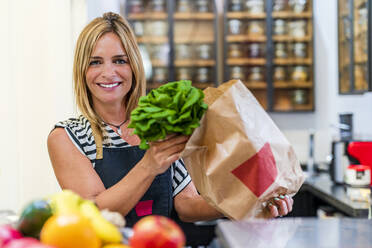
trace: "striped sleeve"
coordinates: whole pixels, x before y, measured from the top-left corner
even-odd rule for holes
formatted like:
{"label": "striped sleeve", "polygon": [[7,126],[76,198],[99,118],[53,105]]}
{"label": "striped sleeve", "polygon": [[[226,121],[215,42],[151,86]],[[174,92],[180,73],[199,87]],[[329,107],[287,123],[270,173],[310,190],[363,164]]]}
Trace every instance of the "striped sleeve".
{"label": "striped sleeve", "polygon": [[172,173],[173,197],[174,197],[180,192],[191,182],[191,178],[189,174],[186,169],[184,162],[181,158],[174,163],[172,165]]}
{"label": "striped sleeve", "polygon": [[66,121],[63,121],[56,124],[54,128],[64,128],[72,142],[83,155],[87,157],[91,162],[94,168],[96,156],[96,147],[89,121],[85,117],[80,116],[79,118],[71,118]]}

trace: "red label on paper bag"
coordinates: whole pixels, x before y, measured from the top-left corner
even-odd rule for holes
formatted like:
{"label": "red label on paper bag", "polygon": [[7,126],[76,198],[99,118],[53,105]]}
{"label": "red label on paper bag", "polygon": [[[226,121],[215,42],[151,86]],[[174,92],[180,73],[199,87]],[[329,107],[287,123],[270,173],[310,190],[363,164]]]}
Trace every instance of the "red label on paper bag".
{"label": "red label on paper bag", "polygon": [[232,173],[242,182],[258,197],[274,182],[277,175],[276,163],[270,147],[269,143],[265,143],[265,145],[256,154],[233,170]]}

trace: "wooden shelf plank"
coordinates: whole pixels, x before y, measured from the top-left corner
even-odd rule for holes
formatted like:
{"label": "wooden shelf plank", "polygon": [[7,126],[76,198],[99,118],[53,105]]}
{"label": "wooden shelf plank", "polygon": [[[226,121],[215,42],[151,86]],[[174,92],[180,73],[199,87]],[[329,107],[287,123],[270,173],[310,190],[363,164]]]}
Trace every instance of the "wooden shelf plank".
{"label": "wooden shelf plank", "polygon": [[312,60],[311,58],[281,58],[277,58],[275,59],[274,60],[274,64],[281,65],[301,64],[311,65],[313,61]]}
{"label": "wooden shelf plank", "polygon": [[188,44],[195,43],[214,43],[214,37],[210,37],[206,36],[202,37],[201,36],[195,37],[178,37],[180,36],[174,38],[176,39],[174,40],[175,44],[179,44],[188,43]]}
{"label": "wooden shelf plank", "polygon": [[166,62],[158,59],[152,59],[151,62],[152,66],[157,67],[167,67],[168,65]]}
{"label": "wooden shelf plank", "polygon": [[128,15],[128,19],[131,20],[150,20],[148,19],[155,20],[163,20],[167,19],[168,16],[166,12],[147,12],[143,13],[131,13]]}
{"label": "wooden shelf plank", "polygon": [[161,44],[168,43],[168,37],[166,36],[144,36],[142,37],[137,37],[137,42],[140,43],[144,43]]}
{"label": "wooden shelf plank", "polygon": [[267,89],[267,83],[265,82],[244,82],[244,85],[249,89]]}
{"label": "wooden shelf plank", "polygon": [[213,20],[214,18],[214,13],[183,13],[178,12],[174,13],[174,19],[177,20]]}
{"label": "wooden shelf plank", "polygon": [[300,82],[276,81],[278,82],[274,82],[274,88],[282,89],[291,88],[311,88],[313,87],[313,83],[311,82]]}
{"label": "wooden shelf plank", "polygon": [[243,35],[227,35],[226,37],[226,41],[231,42],[266,42],[267,39],[266,36],[261,36]]}
{"label": "wooden shelf plank", "polygon": [[308,11],[307,12],[297,13],[289,11],[282,11],[278,12],[273,12],[272,15],[273,18],[289,19],[300,18],[312,18],[312,13]]}
{"label": "wooden shelf plank", "polygon": [[266,63],[266,59],[264,58],[231,58],[227,59],[227,64],[230,65],[265,65]]}
{"label": "wooden shelf plank", "polygon": [[192,86],[193,86],[200,89],[204,89],[208,87],[215,87],[217,86],[213,83],[194,83],[193,81]]}
{"label": "wooden shelf plank", "polygon": [[300,42],[310,42],[312,39],[312,37],[308,35],[309,36],[301,37],[294,37],[286,35],[273,35],[273,40],[276,42],[283,42],[287,41]]}
{"label": "wooden shelf plank", "polygon": [[214,60],[197,60],[185,59],[183,60],[175,60],[174,63],[176,67],[190,67],[194,66],[203,67],[208,67],[216,65]]}
{"label": "wooden shelf plank", "polygon": [[227,18],[232,19],[265,19],[266,17],[266,13],[261,13],[255,14],[244,12],[227,12],[226,14]]}

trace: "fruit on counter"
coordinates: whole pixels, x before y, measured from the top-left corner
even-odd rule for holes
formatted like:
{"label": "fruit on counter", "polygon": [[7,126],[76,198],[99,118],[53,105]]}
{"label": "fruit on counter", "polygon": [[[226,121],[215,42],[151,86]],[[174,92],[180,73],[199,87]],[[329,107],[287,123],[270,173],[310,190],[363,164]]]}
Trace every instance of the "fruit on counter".
{"label": "fruit on counter", "polygon": [[80,211],[82,215],[89,219],[94,229],[98,236],[103,242],[104,243],[120,243],[122,239],[122,236],[120,232],[117,227],[105,219],[101,214],[99,210],[95,204],[91,201],[87,200],[84,200],[80,205]]}
{"label": "fruit on counter", "polygon": [[2,248],[55,248],[55,247],[47,245],[40,243],[37,239],[29,237],[25,237],[19,239],[13,240],[10,242],[5,246]]}
{"label": "fruit on counter", "polygon": [[50,205],[54,214],[59,214],[78,213],[79,211],[79,206],[83,199],[77,194],[70,190],[62,190],[62,191],[52,195],[50,198]]}
{"label": "fruit on counter", "polygon": [[48,218],[52,216],[52,210],[50,206],[47,201],[43,200],[34,200],[26,206],[23,210],[19,219],[17,228],[24,236],[28,236],[38,238],[42,227]]}
{"label": "fruit on counter", "polygon": [[13,240],[22,238],[22,234],[17,230],[9,225],[2,225],[4,226],[0,226],[0,248],[7,244],[9,242]]}
{"label": "fruit on counter", "polygon": [[133,228],[133,235],[129,241],[131,247],[134,248],[182,248],[185,244],[185,236],[181,228],[172,220],[168,218],[163,216],[151,215],[143,218],[136,223]]}
{"label": "fruit on counter", "polygon": [[53,246],[57,248],[97,248],[101,247],[101,242],[95,231],[92,226],[90,220],[80,214],[76,213],[70,213],[68,214],[62,214],[54,215],[47,220],[44,225],[41,231],[40,235],[40,239],[42,243]]}
{"label": "fruit on counter", "polygon": [[131,248],[130,246],[123,244],[109,244],[102,247],[103,248]]}

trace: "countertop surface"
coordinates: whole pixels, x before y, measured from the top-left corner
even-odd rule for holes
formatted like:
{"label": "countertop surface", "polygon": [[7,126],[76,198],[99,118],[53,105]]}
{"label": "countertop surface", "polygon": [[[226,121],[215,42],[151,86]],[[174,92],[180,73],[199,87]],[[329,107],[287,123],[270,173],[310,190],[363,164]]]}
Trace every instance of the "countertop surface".
{"label": "countertop surface", "polygon": [[227,221],[219,222],[216,230],[217,238],[214,243],[214,247],[221,248],[245,248],[250,246],[258,248],[263,247],[287,248],[298,247],[304,248],[311,247],[346,247],[350,248],[357,247],[372,247],[372,221],[367,219],[343,218],[335,219],[299,218],[281,218],[270,220],[254,220],[243,222],[237,222]]}
{"label": "countertop surface", "polygon": [[357,201],[353,200],[347,195],[346,191],[347,187],[343,185],[336,184],[330,180],[330,176],[326,173],[322,173],[317,175],[307,178],[301,189],[302,190],[306,190],[312,193],[312,194],[345,213],[349,216],[353,217],[364,218],[369,217],[370,203],[363,201]]}

